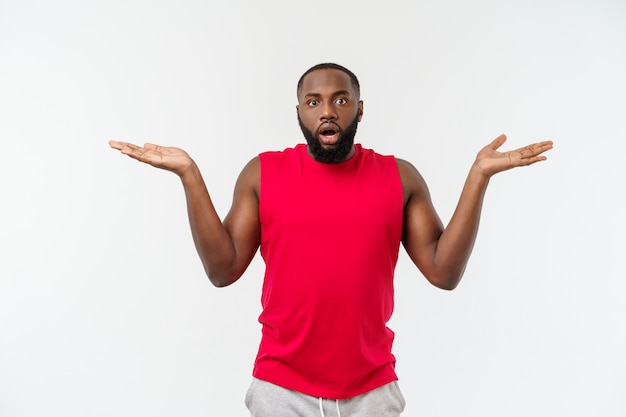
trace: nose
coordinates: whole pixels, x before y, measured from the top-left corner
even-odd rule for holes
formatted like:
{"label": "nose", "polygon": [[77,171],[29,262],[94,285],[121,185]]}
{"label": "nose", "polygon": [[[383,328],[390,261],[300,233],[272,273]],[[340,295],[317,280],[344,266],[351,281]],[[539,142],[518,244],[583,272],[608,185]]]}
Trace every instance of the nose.
{"label": "nose", "polygon": [[332,120],[337,118],[336,112],[333,104],[332,101],[331,102],[327,102],[322,105],[322,107],[320,115],[320,119],[325,120]]}

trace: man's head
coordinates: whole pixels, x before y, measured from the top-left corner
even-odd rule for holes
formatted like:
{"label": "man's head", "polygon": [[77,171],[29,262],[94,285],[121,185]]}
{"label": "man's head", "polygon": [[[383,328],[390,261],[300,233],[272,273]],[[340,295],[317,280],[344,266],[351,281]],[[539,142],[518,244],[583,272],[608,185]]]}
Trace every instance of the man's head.
{"label": "man's head", "polygon": [[300,78],[297,85],[297,95],[299,100],[304,80],[305,77],[312,72],[319,70],[328,69],[332,69],[342,71],[350,77],[350,81],[355,92],[357,96],[357,100],[361,99],[360,98],[360,85],[358,80],[356,76],[353,72],[346,68],[338,64],[332,63],[322,63],[314,66],[308,69]]}
{"label": "man's head", "polygon": [[354,153],[353,145],[358,123],[361,119],[363,112],[363,104],[360,100],[360,88],[356,76],[349,70],[339,65],[330,63],[323,63],[315,66],[306,71],[299,80],[297,89],[298,101],[297,111],[299,123],[308,145],[308,151],[315,160],[326,163],[337,163],[349,159]]}

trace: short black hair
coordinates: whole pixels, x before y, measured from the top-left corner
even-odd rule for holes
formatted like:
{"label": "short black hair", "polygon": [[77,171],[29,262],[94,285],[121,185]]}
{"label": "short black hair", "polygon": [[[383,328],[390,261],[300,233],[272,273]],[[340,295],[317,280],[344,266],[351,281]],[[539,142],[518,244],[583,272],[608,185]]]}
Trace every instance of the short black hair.
{"label": "short black hair", "polygon": [[358,98],[360,98],[360,87],[359,82],[356,76],[353,72],[346,68],[338,64],[332,63],[320,63],[308,69],[300,78],[297,85],[297,94],[298,99],[302,88],[303,82],[305,77],[312,72],[319,70],[328,69],[333,69],[341,71],[345,73],[350,77],[351,83],[353,87]]}

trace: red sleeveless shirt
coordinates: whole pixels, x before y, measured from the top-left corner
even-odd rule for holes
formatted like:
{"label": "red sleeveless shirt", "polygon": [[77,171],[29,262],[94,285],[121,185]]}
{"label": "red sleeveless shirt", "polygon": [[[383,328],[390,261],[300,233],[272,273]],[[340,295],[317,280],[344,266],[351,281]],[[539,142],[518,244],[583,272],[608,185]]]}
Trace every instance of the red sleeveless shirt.
{"label": "red sleeveless shirt", "polygon": [[393,280],[402,232],[403,196],[401,182],[395,158],[391,156],[383,156],[355,144],[355,156],[337,165],[316,162],[307,153],[305,144],[279,152],[267,152],[259,155],[261,167],[260,192],[261,254],[266,264],[266,269],[262,293],[262,311],[259,320],[262,325],[262,338],[253,373],[257,378],[316,397],[339,399],[354,397],[397,379],[394,369],[395,359],[391,352],[394,334],[386,325],[393,311]]}

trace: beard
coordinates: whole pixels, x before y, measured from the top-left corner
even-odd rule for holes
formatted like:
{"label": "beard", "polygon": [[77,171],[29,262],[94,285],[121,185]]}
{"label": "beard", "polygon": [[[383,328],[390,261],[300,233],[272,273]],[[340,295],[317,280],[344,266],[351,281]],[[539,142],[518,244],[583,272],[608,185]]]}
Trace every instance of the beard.
{"label": "beard", "polygon": [[325,149],[320,142],[316,135],[304,126],[298,114],[298,121],[303,134],[305,138],[310,152],[315,160],[322,163],[333,164],[343,162],[351,152],[353,146],[358,124],[358,113],[347,128],[338,132],[340,136],[337,146],[330,149]]}

